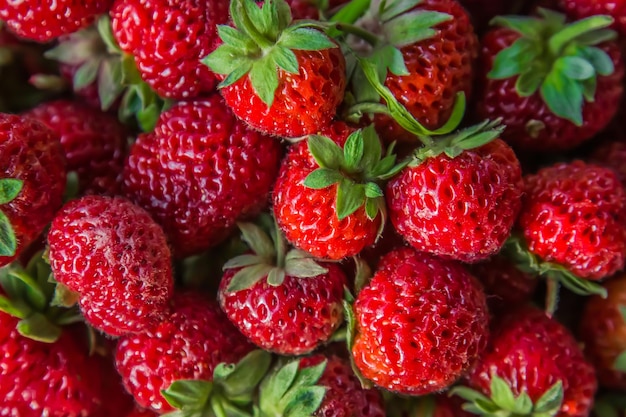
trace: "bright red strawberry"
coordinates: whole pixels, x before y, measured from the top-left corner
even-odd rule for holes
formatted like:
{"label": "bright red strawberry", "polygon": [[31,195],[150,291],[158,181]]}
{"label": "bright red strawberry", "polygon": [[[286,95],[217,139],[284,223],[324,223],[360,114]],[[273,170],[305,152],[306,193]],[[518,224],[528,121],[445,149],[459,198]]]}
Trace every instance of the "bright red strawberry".
{"label": "bright red strawberry", "polygon": [[221,281],[218,296],[221,307],[233,324],[250,340],[261,348],[283,355],[300,355],[310,352],[329,339],[343,321],[343,308],[344,288],[347,284],[346,277],[338,264],[318,263],[304,252],[297,250],[286,251],[286,245],[278,230],[274,230],[270,239],[260,227],[250,223],[239,223],[243,238],[253,251],[232,259],[224,267],[226,271]]}
{"label": "bright red strawberry", "polygon": [[316,133],[333,119],[337,107],[343,98],[346,81],[345,59],[338,45],[322,32],[314,28],[291,25],[292,18],[290,8],[284,0],[267,0],[260,8],[251,0],[232,0],[231,15],[235,27],[219,26],[220,36],[223,43],[203,61],[215,72],[225,78],[220,85],[222,95],[235,114],[254,128],[273,135],[288,137],[296,137]]}
{"label": "bright red strawberry", "polygon": [[362,374],[379,386],[390,391],[410,395],[421,395],[442,390],[451,385],[471,367],[487,343],[488,327],[488,314],[485,296],[480,283],[459,264],[420,253],[411,248],[401,248],[391,252],[382,259],[371,281],[358,295],[354,305],[356,318],[356,333],[352,349],[355,364]]}
{"label": "bright red strawberry", "polygon": [[217,304],[208,300],[205,296],[193,293],[179,293],[174,296],[172,303],[172,313],[154,329],[140,334],[123,336],[118,343],[116,355],[117,368],[121,375],[127,390],[132,394],[139,405],[161,413],[173,410],[162,395],[161,390],[168,388],[176,380],[199,380],[212,381],[214,368],[221,362],[233,363],[237,362],[253,349],[252,345],[236,330],[224,315]]}
{"label": "bright red strawberry", "polygon": [[623,268],[626,260],[626,229],[623,224],[626,207],[626,193],[615,173],[607,168],[586,164],[580,160],[569,163],[561,163],[542,169],[535,174],[525,176],[525,200],[519,219],[519,227],[530,251],[544,261],[556,263],[578,276],[586,279],[597,280],[609,276]]}
{"label": "bright red strawberry", "polygon": [[501,138],[522,151],[546,151],[571,149],[594,136],[609,123],[617,111],[623,91],[622,84],[624,66],[618,44],[611,40],[610,32],[603,30],[613,21],[605,16],[597,16],[588,21],[582,21],[566,24],[562,15],[543,9],[543,17],[503,17],[496,20],[502,27],[491,30],[483,37],[481,57],[481,71],[478,76],[478,96],[477,113],[480,118],[501,118],[507,127]]}
{"label": "bright red strawberry", "polygon": [[[456,393],[473,403],[471,412],[481,415],[490,415],[509,412],[518,416],[548,415],[559,417],[585,417],[589,415],[597,385],[593,368],[585,359],[575,340],[566,328],[556,321],[547,317],[544,312],[532,307],[524,307],[502,318],[494,329],[487,348],[476,365],[466,378],[468,385],[478,392],[471,393],[467,388],[456,389]],[[523,401],[515,401],[519,396],[526,397]],[[473,402],[478,397],[481,401]]]}
{"label": "bright red strawberry", "polygon": [[110,335],[116,336],[143,331],[157,323],[167,312],[168,302],[173,290],[173,279],[171,267],[171,257],[164,233],[147,212],[128,201],[119,197],[87,196],[68,203],[53,220],[48,236],[50,265],[56,281],[78,294],[81,311],[92,326]]}
{"label": "bright red strawberry", "polygon": [[201,252],[220,243],[233,231],[237,220],[256,215],[267,203],[269,192],[278,172],[282,150],[279,141],[252,130],[236,118],[218,95],[214,94],[201,100],[180,102],[161,115],[154,133],[141,135],[131,149],[124,173],[125,195],[147,210],[162,225],[173,247],[175,255],[180,258]]}
{"label": "bright red strawberry", "polygon": [[63,150],[56,135],[48,128],[38,121],[14,115],[0,114],[0,266],[8,265],[30,243],[36,239],[53,217],[56,211],[61,207],[66,178]]}
{"label": "bright red strawberry", "polygon": [[623,186],[626,187],[626,142],[622,141],[614,141],[605,143],[594,150],[593,154],[591,155],[590,162],[597,165],[612,169],[617,175]]}
{"label": "bright red strawberry", "polygon": [[125,127],[113,116],[73,101],[60,100],[41,104],[24,114],[28,116],[35,118],[47,125],[60,139],[66,158],[68,171],[73,171],[78,175],[79,194],[99,194],[116,195],[121,191],[122,176],[127,140],[129,133]]}
{"label": "bright red strawberry", "polygon": [[603,284],[608,294],[607,299],[597,295],[592,297],[587,301],[580,324],[579,335],[584,344],[584,350],[587,357],[594,365],[600,386],[620,390],[626,390],[626,363],[624,359],[626,350],[626,277],[623,273]]}
{"label": "bright red strawberry", "polygon": [[[386,196],[391,220],[396,230],[416,249],[449,258],[470,262],[485,259],[498,252],[508,237],[516,219],[521,205],[522,184],[520,164],[511,148],[498,138],[484,145],[474,148],[473,138],[479,139],[478,146],[483,139],[491,140],[500,136],[502,129],[489,130],[494,125],[485,123],[460,133],[446,145],[450,139],[435,139],[434,149],[426,147],[418,150],[412,163],[387,184]],[[457,151],[443,150],[446,146],[458,146],[458,140],[467,141],[468,145],[461,145]]]}
{"label": "bright red strawberry", "polygon": [[85,1],[63,0],[41,0],[11,1],[7,0],[0,3],[0,19],[4,21],[14,33],[25,38],[41,42],[45,42],[55,39],[61,35],[74,32],[92,23],[95,17],[108,11],[113,0],[95,0]]}
{"label": "bright red strawberry", "polygon": [[570,17],[574,19],[580,19],[597,15],[608,15],[615,19],[614,28],[622,34],[626,34],[626,1],[622,0],[557,0],[555,4]]}

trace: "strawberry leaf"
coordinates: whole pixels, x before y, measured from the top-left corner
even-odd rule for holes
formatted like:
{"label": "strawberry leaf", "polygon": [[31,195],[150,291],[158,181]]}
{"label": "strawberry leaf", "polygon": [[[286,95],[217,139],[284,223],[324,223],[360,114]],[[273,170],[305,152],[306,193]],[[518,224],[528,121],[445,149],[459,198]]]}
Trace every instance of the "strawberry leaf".
{"label": "strawberry leaf", "polygon": [[267,283],[271,286],[277,287],[283,284],[286,274],[286,273],[285,269],[276,267],[271,269],[267,275]]}
{"label": "strawberry leaf", "polygon": [[352,214],[364,205],[366,199],[365,192],[365,186],[362,184],[357,184],[350,180],[345,178],[344,178],[338,183],[336,198],[336,213],[339,220],[341,220]]}
{"label": "strawberry leaf", "polygon": [[275,63],[271,58],[271,56],[266,56],[265,58],[258,61],[253,65],[248,74],[252,86],[255,92],[259,97],[268,107],[272,106],[274,98],[274,94],[279,85],[279,81]]}
{"label": "strawberry leaf", "polygon": [[388,21],[400,16],[408,12],[416,6],[423,2],[420,0],[392,0],[390,1],[382,1],[379,7],[379,11],[378,11],[381,21]]}
{"label": "strawberry leaf", "polygon": [[243,241],[252,249],[255,254],[266,260],[271,260],[276,256],[276,252],[274,248],[274,245],[270,238],[260,227],[252,223],[242,222],[238,222],[237,225],[241,232]]}
{"label": "strawberry leaf", "polygon": [[10,257],[15,255],[17,248],[17,242],[14,230],[7,216],[0,210],[0,256],[5,256]]}
{"label": "strawberry leaf", "polygon": [[491,24],[510,29],[522,35],[526,38],[530,38],[532,40],[539,40],[542,35],[543,25],[541,21],[535,17],[519,16],[499,16],[492,19]]}
{"label": "strawberry leaf", "polygon": [[544,75],[540,70],[536,70],[534,71],[528,71],[523,73],[517,78],[515,87],[518,93],[522,97],[529,97],[533,95],[539,88],[544,79]]}
{"label": "strawberry leaf", "polygon": [[[407,68],[401,50],[392,45],[385,45],[385,46],[375,49],[371,55],[369,60],[378,64],[379,79],[385,77],[387,69],[393,74],[399,76],[405,76],[411,74]],[[355,85],[363,85],[356,82],[355,82]]]}
{"label": "strawberry leaf", "polygon": [[256,264],[239,270],[232,278],[228,286],[226,291],[230,293],[248,289],[264,278],[266,278],[269,273],[273,268],[271,265],[263,264]]}
{"label": "strawberry leaf", "polygon": [[569,120],[577,126],[582,126],[582,113],[583,91],[582,86],[569,78],[564,77],[553,70],[545,79],[540,91],[543,99],[546,104],[554,114],[562,118]]}
{"label": "strawberry leaf", "polygon": [[237,256],[227,261],[222,268],[223,270],[235,268],[240,268],[260,263],[264,262],[265,260],[264,258],[258,255],[248,254],[242,254],[244,255]]}
{"label": "strawberry leaf", "polygon": [[341,181],[344,178],[339,171],[331,169],[325,168],[319,168],[309,174],[305,179],[303,184],[307,187],[314,189],[323,189]]}
{"label": "strawberry leaf", "polygon": [[249,353],[236,364],[232,364],[220,363],[215,369],[213,379],[214,385],[219,385],[227,398],[237,399],[238,404],[252,402],[252,397],[256,388],[268,371],[272,361],[272,357],[270,353],[261,349],[257,349]]}
{"label": "strawberry leaf", "polygon": [[61,335],[62,331],[60,327],[50,322],[46,316],[40,313],[35,312],[30,316],[19,321],[16,328],[19,334],[34,340],[45,343],[53,343],[57,341]]}
{"label": "strawberry leaf", "polygon": [[264,380],[261,385],[262,396],[275,404],[279,402],[292,386],[298,372],[299,364],[299,360],[293,360],[284,366]]}
{"label": "strawberry leaf", "polygon": [[272,60],[276,63],[276,65],[285,71],[294,74],[298,74],[299,68],[297,58],[293,51],[287,48],[278,45],[270,52]]}
{"label": "strawberry leaf", "polygon": [[213,388],[213,383],[208,381],[190,380],[176,380],[166,389],[161,391],[161,393],[166,400],[173,408],[184,409],[188,407],[201,408],[208,400]]}
{"label": "strawberry leaf", "polygon": [[437,32],[433,27],[452,19],[452,16],[448,14],[434,11],[420,10],[401,15],[384,24],[384,26],[388,41],[394,46],[400,48],[435,36]]}
{"label": "strawberry leaf", "polygon": [[329,49],[338,47],[338,45],[334,42],[324,33],[316,29],[304,27],[297,27],[299,28],[285,30],[277,43],[277,45],[287,48],[297,50],[307,50],[311,51]]}
{"label": "strawberry leaf", "polygon": [[23,187],[23,180],[12,178],[2,178],[0,181],[0,205],[8,203],[14,200],[18,196],[21,191]]}
{"label": "strawberry leaf", "polygon": [[323,267],[317,263],[314,259],[310,258],[301,258],[299,259],[292,259],[287,262],[285,267],[285,271],[288,275],[300,278],[310,278],[319,276],[328,273],[328,269]]}
{"label": "strawberry leaf", "polygon": [[560,58],[555,61],[555,67],[567,77],[573,80],[585,80],[595,76],[595,69],[593,65],[583,58],[576,56],[566,56]]}
{"label": "strawberry leaf", "polygon": [[536,401],[534,409],[534,413],[548,413],[552,415],[556,414],[561,407],[564,398],[563,387],[562,381],[559,380],[554,384]]}
{"label": "strawberry leaf", "polygon": [[27,317],[32,313],[32,309],[25,303],[20,301],[10,299],[4,296],[0,296],[0,311],[1,311],[11,316],[16,318],[23,319]]}
{"label": "strawberry leaf", "polygon": [[312,386],[308,387],[304,386],[294,390],[285,396],[281,404],[282,408],[285,410],[283,415],[286,417],[299,417],[312,415],[320,406],[323,400],[327,390],[327,388],[322,386]]}
{"label": "strawberry leaf", "polygon": [[498,376],[494,374],[492,377],[490,385],[491,397],[493,402],[502,409],[507,410],[514,410],[516,403],[514,395],[508,383]]}
{"label": "strawberry leaf", "polygon": [[613,73],[615,69],[613,61],[607,53],[601,49],[596,47],[587,47],[581,49],[581,52],[587,60],[595,69],[598,74],[603,76],[607,76]]}
{"label": "strawberry leaf", "polygon": [[[535,61],[536,57],[540,52],[532,42],[525,38],[520,38],[507,48],[504,49],[497,54],[492,68],[486,77],[493,79],[506,79],[524,73],[531,64]],[[545,75],[545,73],[541,72],[536,76]]]}
{"label": "strawberry leaf", "polygon": [[349,135],[344,146],[343,151],[343,158],[345,162],[345,168],[349,171],[355,170],[360,164],[362,160],[364,153],[364,142],[361,136],[361,132],[362,131],[358,130]]}
{"label": "strawberry leaf", "polygon": [[313,156],[320,167],[334,169],[341,167],[343,159],[343,150],[333,141],[328,137],[317,135],[310,135],[307,140],[307,143],[309,151]]}

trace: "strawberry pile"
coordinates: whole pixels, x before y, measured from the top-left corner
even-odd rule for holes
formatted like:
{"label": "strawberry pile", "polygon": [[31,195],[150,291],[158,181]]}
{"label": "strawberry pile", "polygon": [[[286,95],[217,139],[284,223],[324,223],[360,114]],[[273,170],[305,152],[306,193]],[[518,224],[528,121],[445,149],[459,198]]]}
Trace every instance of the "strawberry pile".
{"label": "strawberry pile", "polygon": [[91,0],[0,1],[0,417],[310,417],[616,417],[626,415],[626,132],[620,123],[626,114],[626,1],[592,0]]}

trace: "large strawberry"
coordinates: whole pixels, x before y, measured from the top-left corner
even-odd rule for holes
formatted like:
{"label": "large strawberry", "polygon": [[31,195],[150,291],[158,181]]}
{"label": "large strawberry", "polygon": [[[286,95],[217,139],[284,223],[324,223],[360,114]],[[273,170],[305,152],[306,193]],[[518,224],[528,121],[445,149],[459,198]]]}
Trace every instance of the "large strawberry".
{"label": "large strawberry", "polygon": [[281,154],[281,146],[279,141],[252,130],[236,118],[216,93],[201,100],[180,102],[161,116],[154,132],[140,136],[131,149],[124,172],[125,195],[152,214],[164,229],[178,258],[201,252],[221,242],[233,231],[237,220],[257,214],[267,203],[269,193],[278,171]]}
{"label": "large strawberry", "polygon": [[475,414],[488,416],[499,415],[531,416],[584,417],[589,416],[597,385],[593,368],[585,359],[575,340],[568,330],[555,320],[547,317],[544,312],[532,307],[524,307],[504,316],[496,325],[486,350],[481,356],[477,364],[466,378],[468,385],[474,389],[456,388],[454,392],[469,401],[465,409]]}
{"label": "large strawberry", "polygon": [[613,20],[606,16],[597,16],[567,24],[564,16],[541,8],[542,17],[500,17],[496,21],[501,27],[492,30],[485,35],[482,43],[481,68],[479,79],[477,113],[480,118],[502,118],[507,128],[502,138],[515,147],[525,151],[542,151],[571,149],[593,136],[605,127],[616,113],[623,92],[622,83],[624,66],[618,45],[612,41],[614,33],[605,29]]}
{"label": "large strawberry", "polygon": [[167,312],[168,302],[173,290],[173,279],[171,267],[171,257],[164,233],[147,212],[121,197],[87,196],[68,203],[53,220],[48,236],[50,262],[55,280],[78,295],[81,310],[91,325],[107,334],[117,336],[128,333],[141,332],[158,323]]}
{"label": "large strawberry", "polygon": [[288,137],[296,137],[316,133],[334,117],[338,104],[342,101],[346,82],[345,59],[338,45],[325,34],[308,23],[290,25],[292,20],[290,8],[284,0],[266,0],[262,6],[257,6],[253,0],[232,0],[230,14],[234,27],[223,25],[218,27],[222,44],[203,61],[214,71],[225,78],[220,85],[222,95],[235,114],[253,127],[269,134]]}
{"label": "large strawberry", "polygon": [[296,249],[287,252],[284,239],[277,229],[272,232],[272,240],[260,227],[250,223],[239,223],[243,238],[253,251],[234,258],[224,265],[226,271],[222,279],[218,294],[220,305],[233,324],[252,342],[266,350],[285,355],[299,355],[310,352],[329,339],[343,321],[342,303],[346,278],[339,265],[328,263],[318,263],[307,254]]}
{"label": "large strawberry", "polygon": [[0,266],[8,264],[43,231],[44,227],[52,220],[56,211],[61,207],[66,178],[63,150],[56,135],[47,127],[39,121],[14,115],[0,114]]}
{"label": "large strawberry", "polygon": [[487,342],[488,330],[488,315],[486,301],[481,285],[463,266],[452,261],[438,259],[410,248],[402,248],[392,251],[383,258],[370,283],[361,290],[354,305],[356,323],[355,336],[351,349],[356,366],[363,375],[380,387],[398,393],[413,395],[421,395],[442,390],[451,385],[469,369],[481,353]]}

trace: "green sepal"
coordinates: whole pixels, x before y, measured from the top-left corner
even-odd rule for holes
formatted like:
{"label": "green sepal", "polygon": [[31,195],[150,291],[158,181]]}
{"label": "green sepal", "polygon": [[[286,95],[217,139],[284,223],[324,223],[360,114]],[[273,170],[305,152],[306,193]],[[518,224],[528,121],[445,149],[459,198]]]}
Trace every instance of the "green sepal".
{"label": "green sepal", "polygon": [[[446,13],[426,10],[420,10],[412,12],[406,13],[393,18],[382,25],[388,42],[392,45],[399,48],[427,39],[432,38],[437,32],[433,27],[441,23],[451,20],[452,16]],[[393,2],[397,4],[402,2]]]}
{"label": "green sepal", "polygon": [[54,343],[60,338],[62,331],[60,327],[53,323],[44,315],[40,313],[34,313],[28,317],[20,320],[17,325],[17,331],[23,336],[40,342],[49,343]]}
{"label": "green sepal", "polygon": [[213,380],[215,385],[219,385],[225,397],[234,403],[243,406],[251,403],[257,386],[268,371],[272,362],[272,355],[268,352],[258,349],[249,353],[236,364],[231,364],[221,363],[215,368]]}
{"label": "green sepal", "polygon": [[373,387],[373,383],[364,377],[355,363],[352,355],[352,351],[356,335],[356,329],[357,321],[355,312],[353,307],[355,300],[354,296],[347,287],[344,287],[344,298],[342,302],[343,309],[346,325],[346,337],[345,335],[347,349],[350,354],[350,361],[353,372],[359,381],[363,389],[369,389]]}
{"label": "green sepal", "polygon": [[0,205],[9,203],[10,202],[17,198],[23,187],[23,180],[14,178],[2,178],[0,181]]}
{"label": "green sepal", "polygon": [[208,381],[198,380],[176,380],[166,389],[161,391],[161,395],[165,398],[169,405],[175,408],[185,411],[189,408],[200,410],[207,402],[213,390],[213,383]]}
{"label": "green sepal", "polygon": [[17,239],[13,227],[8,218],[1,210],[0,213],[0,256],[12,257],[16,254],[17,246]]}
{"label": "green sepal", "polygon": [[626,372],[626,351],[622,351],[616,358],[613,364],[613,369],[618,371],[621,372]]}

